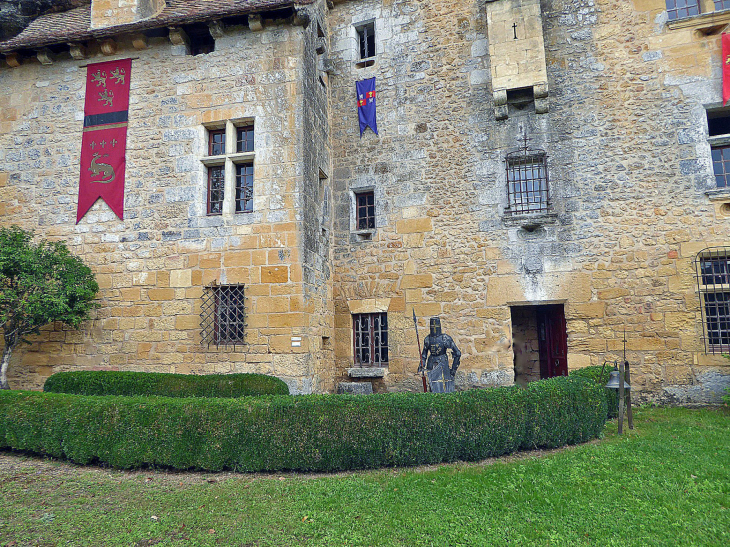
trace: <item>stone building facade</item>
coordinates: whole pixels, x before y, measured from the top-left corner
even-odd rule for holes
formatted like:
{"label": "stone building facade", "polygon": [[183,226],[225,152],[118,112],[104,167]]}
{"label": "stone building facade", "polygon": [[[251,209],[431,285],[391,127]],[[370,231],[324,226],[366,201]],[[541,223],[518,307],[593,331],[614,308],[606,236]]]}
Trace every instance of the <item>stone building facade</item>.
{"label": "stone building facade", "polygon": [[[421,389],[413,312],[425,337],[428,317],[438,315],[463,354],[456,384],[462,389],[524,382],[622,358],[625,345],[637,397],[684,403],[716,402],[730,378],[730,309],[730,184],[724,176],[723,149],[730,141],[730,111],[723,110],[721,33],[730,20],[730,2],[700,0],[697,15],[660,0],[512,0],[172,1],[93,0],[92,5],[39,17],[18,36],[0,44],[0,219],[67,242],[92,267],[102,288],[98,316],[79,332],[50,328],[15,357],[10,372],[11,386],[36,388],[54,371],[76,368],[187,372],[261,372],[281,376],[295,393],[326,392],[358,382],[379,391]],[[75,225],[86,63],[133,57],[124,221],[118,219],[101,200]],[[200,326],[207,295],[221,286],[244,286],[245,344],[207,344]],[[358,128],[355,82],[371,78],[376,81],[378,133]],[[207,154],[210,135],[224,128],[230,147],[238,129],[253,126],[255,150],[243,158],[232,147],[213,159]],[[253,164],[253,211],[237,214],[232,207],[236,166],[244,160]],[[222,215],[209,215],[206,205],[209,171],[224,164],[226,192]]]}

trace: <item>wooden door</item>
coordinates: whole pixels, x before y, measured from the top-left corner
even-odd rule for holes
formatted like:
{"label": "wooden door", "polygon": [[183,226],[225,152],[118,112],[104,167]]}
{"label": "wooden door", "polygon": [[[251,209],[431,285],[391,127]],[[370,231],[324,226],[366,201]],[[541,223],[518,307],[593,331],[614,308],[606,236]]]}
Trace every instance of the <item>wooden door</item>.
{"label": "wooden door", "polygon": [[540,366],[541,378],[546,378],[568,375],[567,360],[567,332],[563,305],[547,305],[537,307],[537,319],[539,342]]}

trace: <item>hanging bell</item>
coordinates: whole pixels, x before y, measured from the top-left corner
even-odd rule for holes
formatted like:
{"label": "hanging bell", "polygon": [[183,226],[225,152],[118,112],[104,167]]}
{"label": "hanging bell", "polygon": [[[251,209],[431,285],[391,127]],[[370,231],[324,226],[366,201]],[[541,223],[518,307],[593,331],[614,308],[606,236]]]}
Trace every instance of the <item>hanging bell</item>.
{"label": "hanging bell", "polygon": [[[605,387],[611,389],[620,389],[619,382],[619,373],[618,369],[614,369],[614,370],[610,372],[610,377],[608,382]],[[624,380],[624,389],[630,389],[630,385]]]}

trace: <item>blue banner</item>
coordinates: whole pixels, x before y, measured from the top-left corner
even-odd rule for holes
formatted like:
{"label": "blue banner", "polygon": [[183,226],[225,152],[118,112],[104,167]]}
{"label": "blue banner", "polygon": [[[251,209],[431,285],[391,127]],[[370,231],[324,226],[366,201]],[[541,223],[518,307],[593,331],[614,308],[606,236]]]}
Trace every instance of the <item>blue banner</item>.
{"label": "blue banner", "polygon": [[376,102],[375,77],[369,79],[356,82],[357,99],[360,130],[361,137],[366,127],[370,127],[376,135],[378,134],[376,118]]}

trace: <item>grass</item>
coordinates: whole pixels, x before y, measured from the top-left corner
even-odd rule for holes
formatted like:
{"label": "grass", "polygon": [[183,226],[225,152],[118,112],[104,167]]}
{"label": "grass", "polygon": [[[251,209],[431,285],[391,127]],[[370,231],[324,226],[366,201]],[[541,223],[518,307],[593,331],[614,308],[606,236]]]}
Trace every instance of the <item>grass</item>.
{"label": "grass", "polygon": [[325,476],[176,473],[161,471],[123,472],[0,453],[0,546],[53,545],[137,546],[156,545],[330,546],[632,545],[730,545],[730,413],[726,410],[642,409],[636,412],[636,429],[619,438],[615,422],[608,424],[604,439],[574,448],[472,464],[455,464],[413,469],[394,469]]}

